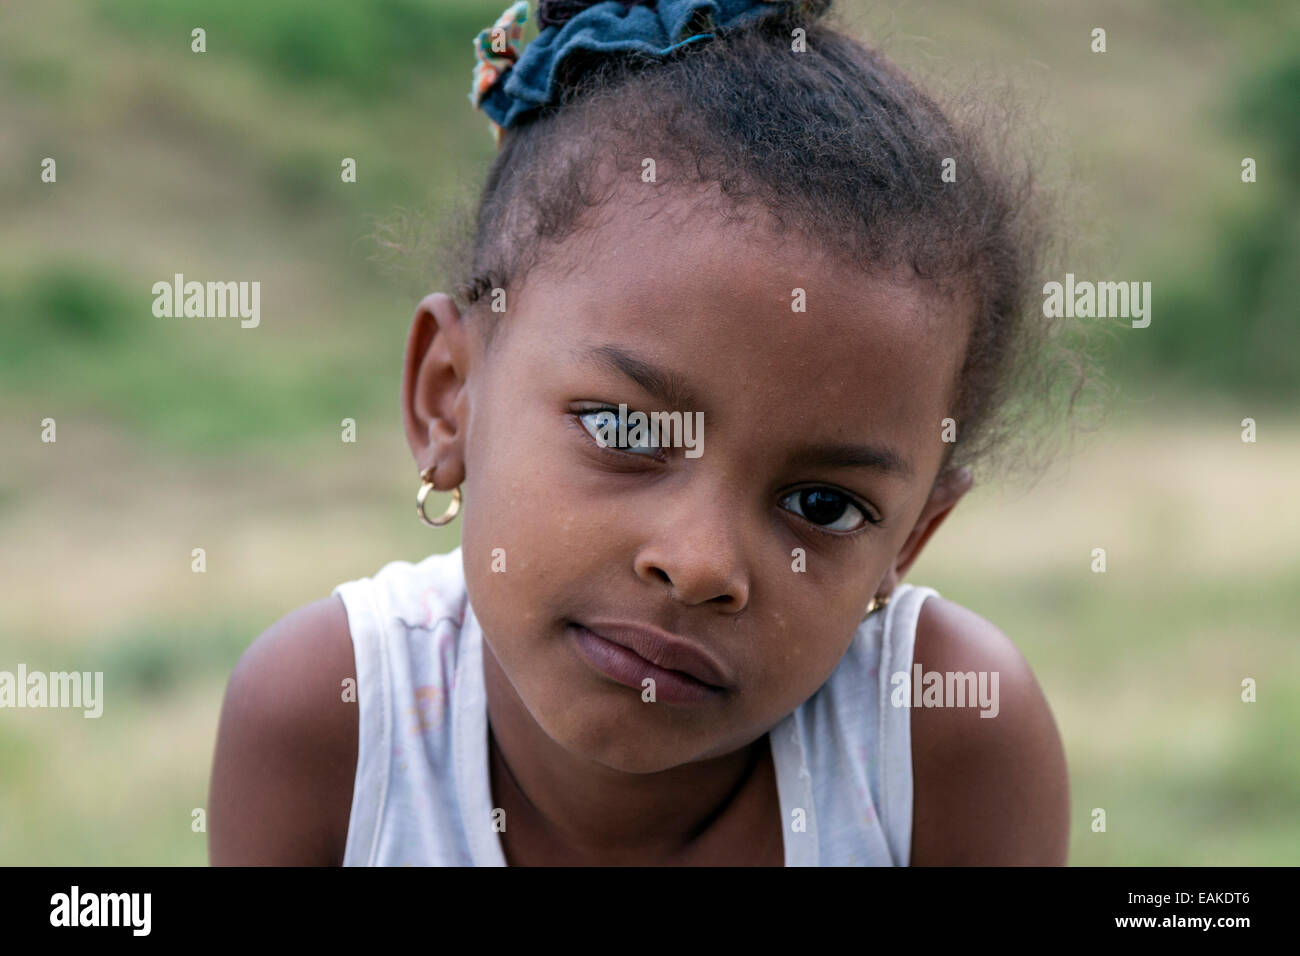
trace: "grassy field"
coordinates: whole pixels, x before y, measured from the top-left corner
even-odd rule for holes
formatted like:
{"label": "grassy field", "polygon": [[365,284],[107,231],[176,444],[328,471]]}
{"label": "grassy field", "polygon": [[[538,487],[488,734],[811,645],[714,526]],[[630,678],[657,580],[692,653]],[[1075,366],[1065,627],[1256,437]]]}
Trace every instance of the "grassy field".
{"label": "grassy field", "polygon": [[[0,8],[0,668],[104,670],[107,702],[99,721],[72,711],[5,711],[0,717],[0,864],[205,864],[206,835],[191,831],[191,811],[204,806],[221,691],[235,659],[254,636],[286,612],[386,563],[455,547],[455,527],[431,533],[410,514],[416,476],[400,432],[396,374],[415,296],[437,286],[436,261],[415,259],[412,273],[388,274],[373,261],[375,221],[401,207],[440,206],[477,182],[493,152],[484,117],[469,107],[470,37],[506,4],[466,0],[226,4],[49,0]],[[1300,452],[1293,285],[1277,283],[1271,211],[1294,209],[1286,131],[1235,127],[1231,115],[1254,74],[1300,51],[1294,4],[1265,4],[1249,19],[1228,3],[1104,2],[1082,9],[1063,2],[843,4],[862,34],[941,85],[956,88],[967,75],[1009,76],[1038,110],[1051,145],[1040,158],[1051,179],[1075,182],[1077,259],[1117,278],[1152,278],[1158,295],[1149,337],[1117,339],[1107,361],[1120,387],[1114,417],[1030,490],[979,488],[955,512],[909,576],[995,621],[1021,646],[1043,684],[1065,739],[1073,792],[1072,864],[1300,864],[1300,514],[1294,504]],[[149,313],[151,283],[174,273],[262,280],[262,327],[245,333],[232,325],[160,322]],[[1268,293],[1244,311],[1197,312],[1207,286],[1239,274],[1224,253],[1225,225],[1264,237],[1251,274]],[[1265,171],[1251,193],[1237,175],[1246,154]],[[1109,30],[1105,58],[1087,52],[1094,25]],[[358,159],[358,183],[339,182],[342,156]],[[207,27],[208,53],[190,53],[190,29]],[[58,183],[39,182],[40,161],[57,157]],[[57,419],[58,443],[39,442],[40,420]],[[339,442],[342,418],[357,420],[358,443]],[[1257,419],[1259,442],[1241,442],[1240,421]],[[1258,680],[1258,703],[1240,701],[1244,677]],[[1091,809],[1107,810],[1107,833],[1090,832]],[[206,549],[207,573],[191,573],[192,548]],[[1107,573],[1091,572],[1094,547],[1107,548]]]}

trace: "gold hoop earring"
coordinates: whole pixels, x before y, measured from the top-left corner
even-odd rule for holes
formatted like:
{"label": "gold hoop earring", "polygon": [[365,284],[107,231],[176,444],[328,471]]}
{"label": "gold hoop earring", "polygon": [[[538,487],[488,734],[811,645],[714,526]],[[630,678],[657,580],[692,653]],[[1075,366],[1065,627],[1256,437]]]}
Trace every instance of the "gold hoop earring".
{"label": "gold hoop earring", "polygon": [[863,621],[874,612],[883,608],[889,603],[891,595],[887,594],[885,595],[877,595],[873,597],[866,610],[863,616]]}
{"label": "gold hoop earring", "polygon": [[441,527],[451,522],[459,512],[462,500],[462,495],[459,485],[452,490],[452,500],[443,514],[436,519],[430,519],[425,512],[425,502],[429,493],[434,487],[432,479],[437,465],[428,467],[420,476],[422,482],[417,495],[417,515],[424,524],[430,527]]}

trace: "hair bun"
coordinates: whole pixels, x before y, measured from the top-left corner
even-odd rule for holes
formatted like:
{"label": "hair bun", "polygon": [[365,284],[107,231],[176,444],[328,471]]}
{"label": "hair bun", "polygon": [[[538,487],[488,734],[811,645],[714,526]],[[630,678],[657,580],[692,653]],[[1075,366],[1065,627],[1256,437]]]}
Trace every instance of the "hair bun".
{"label": "hair bun", "polygon": [[[578,14],[605,0],[540,0],[537,16],[539,30],[552,25],[561,26]],[[657,0],[619,0],[625,8],[640,6],[654,8]]]}

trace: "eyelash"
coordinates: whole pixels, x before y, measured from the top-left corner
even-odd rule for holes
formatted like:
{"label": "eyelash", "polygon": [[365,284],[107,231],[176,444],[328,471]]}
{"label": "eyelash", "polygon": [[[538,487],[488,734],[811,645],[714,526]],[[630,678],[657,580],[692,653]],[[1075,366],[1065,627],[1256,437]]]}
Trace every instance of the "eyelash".
{"label": "eyelash", "polygon": [[[819,533],[836,538],[851,537],[864,532],[869,528],[879,526],[884,522],[873,514],[873,510],[847,491],[828,485],[811,485],[794,489],[781,495],[780,501],[811,491],[828,491],[847,499],[847,505],[856,508],[863,517],[863,525],[850,531],[828,531],[826,526],[818,525],[807,518],[788,509],[783,509],[799,518]],[[591,433],[584,421],[586,417],[608,411],[618,416],[618,409],[610,406],[598,406],[577,410],[571,414],[571,421],[600,451],[609,452],[620,457],[660,462],[667,461],[660,448],[654,455],[629,451],[613,445],[602,446]]]}

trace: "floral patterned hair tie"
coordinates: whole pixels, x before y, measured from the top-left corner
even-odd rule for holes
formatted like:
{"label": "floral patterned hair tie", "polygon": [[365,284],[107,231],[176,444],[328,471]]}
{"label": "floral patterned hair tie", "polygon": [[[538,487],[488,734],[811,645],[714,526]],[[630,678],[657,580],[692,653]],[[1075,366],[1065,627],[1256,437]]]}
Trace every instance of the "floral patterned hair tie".
{"label": "floral patterned hair tie", "polygon": [[[480,108],[485,95],[501,76],[511,69],[519,58],[524,24],[528,17],[528,0],[517,0],[497,18],[492,27],[480,31],[473,41],[477,62],[473,70],[473,80],[469,98],[475,107]],[[493,120],[489,126],[499,147],[504,128]]]}
{"label": "floral patterned hair tie", "polygon": [[490,117],[493,136],[499,148],[505,131],[525,116],[558,99],[558,64],[575,50],[601,53],[638,52],[661,56],[687,44],[712,38],[715,33],[690,31],[731,28],[768,16],[775,7],[792,5],[799,10],[824,12],[832,0],[603,0],[589,5],[580,0],[542,0],[537,37],[521,52],[523,25],[528,20],[529,0],[515,0],[488,29],[481,30],[473,40],[476,60],[469,100]]}

